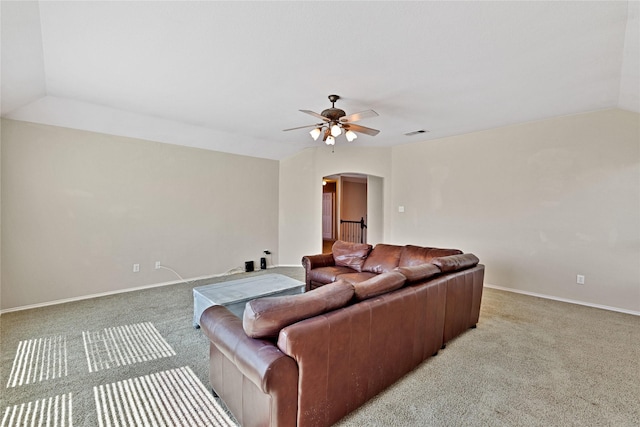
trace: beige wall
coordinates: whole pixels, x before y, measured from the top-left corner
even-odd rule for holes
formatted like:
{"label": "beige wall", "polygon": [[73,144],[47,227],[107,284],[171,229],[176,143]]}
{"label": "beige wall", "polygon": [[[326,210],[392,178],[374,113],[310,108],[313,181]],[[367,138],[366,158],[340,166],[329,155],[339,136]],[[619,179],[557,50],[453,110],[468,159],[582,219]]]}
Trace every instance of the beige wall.
{"label": "beige wall", "polygon": [[[154,261],[160,261],[186,278],[220,274],[237,267],[243,267],[246,260],[258,261],[264,249],[272,250],[272,263],[278,263],[278,162],[274,161],[17,121],[2,120],[1,190],[2,194],[2,308],[6,309],[178,280],[171,271],[154,269]],[[133,263],[140,263],[140,273],[132,273]]]}
{"label": "beige wall", "polygon": [[[607,110],[497,129],[433,141],[396,147],[393,152],[391,241],[395,242],[454,247],[477,254],[487,268],[485,281],[493,285],[575,301],[640,312],[640,115],[619,110]],[[585,285],[576,284],[576,274],[586,275]],[[397,212],[400,205],[405,206],[405,213]]]}
{"label": "beige wall", "polygon": [[[341,144],[336,146],[334,154],[329,147],[324,146],[308,149],[280,162],[280,260],[283,265],[301,265],[300,260],[303,255],[321,253],[322,231],[321,225],[322,215],[322,180],[323,176],[338,175],[344,173],[357,173],[381,177],[384,181],[384,200],[388,199],[390,189],[389,178],[391,174],[391,148],[359,148]],[[385,230],[391,225],[387,223],[388,214],[385,207]]]}
{"label": "beige wall", "polygon": [[367,218],[367,192],[366,183],[352,181],[342,178],[342,191],[341,195],[342,199],[341,205],[342,211],[340,218],[344,220],[353,220],[358,221],[362,218]]}
{"label": "beige wall", "polygon": [[[278,162],[34,124],[3,120],[0,163],[2,247],[1,301],[3,309],[177,280],[169,271],[152,269],[156,259],[188,278],[221,273],[259,258],[265,248],[273,251],[273,264],[300,265],[301,255],[321,252],[321,177],[343,173],[359,173],[384,179],[384,242],[453,247],[476,253],[487,266],[486,283],[512,289],[640,313],[640,115],[618,109],[543,121],[391,148],[362,148],[340,145],[333,154],[327,147],[312,148]],[[575,284],[576,274],[586,275],[584,286]],[[131,273],[132,263],[142,264],[140,273]]]}

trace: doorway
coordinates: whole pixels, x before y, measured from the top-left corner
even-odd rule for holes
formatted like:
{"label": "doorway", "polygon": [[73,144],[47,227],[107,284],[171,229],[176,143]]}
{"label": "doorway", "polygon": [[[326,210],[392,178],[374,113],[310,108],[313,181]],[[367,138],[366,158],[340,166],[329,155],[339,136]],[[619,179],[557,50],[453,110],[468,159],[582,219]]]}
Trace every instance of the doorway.
{"label": "doorway", "polygon": [[340,240],[358,243],[377,243],[382,236],[383,218],[382,191],[382,178],[354,173],[345,173],[323,177],[322,230],[322,243],[323,253],[330,253],[333,244],[336,240]]}

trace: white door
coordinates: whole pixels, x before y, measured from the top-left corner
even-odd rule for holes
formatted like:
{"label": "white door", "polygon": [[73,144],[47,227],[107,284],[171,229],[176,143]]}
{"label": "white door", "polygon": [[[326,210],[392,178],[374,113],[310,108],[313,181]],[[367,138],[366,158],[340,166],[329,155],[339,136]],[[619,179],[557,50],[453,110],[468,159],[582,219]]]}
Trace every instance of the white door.
{"label": "white door", "polygon": [[333,239],[333,207],[334,193],[323,193],[322,212],[322,233],[323,239]]}

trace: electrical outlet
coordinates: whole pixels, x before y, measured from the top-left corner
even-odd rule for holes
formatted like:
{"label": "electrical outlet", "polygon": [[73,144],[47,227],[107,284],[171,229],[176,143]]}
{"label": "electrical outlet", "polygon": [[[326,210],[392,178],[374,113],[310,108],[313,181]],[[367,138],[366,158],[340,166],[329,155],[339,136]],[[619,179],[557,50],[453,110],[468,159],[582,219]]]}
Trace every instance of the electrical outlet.
{"label": "electrical outlet", "polygon": [[161,263],[160,261],[156,261],[155,264],[155,269],[160,269],[161,267]]}
{"label": "electrical outlet", "polygon": [[579,275],[578,273],[576,281],[577,285],[578,284],[584,285],[585,283],[585,276],[583,275]]}
{"label": "electrical outlet", "polygon": [[140,271],[140,264],[133,264],[133,272],[136,273]]}

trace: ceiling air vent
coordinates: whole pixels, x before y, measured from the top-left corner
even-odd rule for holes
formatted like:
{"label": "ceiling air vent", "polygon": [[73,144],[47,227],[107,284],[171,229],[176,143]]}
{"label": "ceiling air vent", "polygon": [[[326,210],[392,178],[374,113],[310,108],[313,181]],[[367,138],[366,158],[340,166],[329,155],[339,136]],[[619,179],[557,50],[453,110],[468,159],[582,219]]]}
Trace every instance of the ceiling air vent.
{"label": "ceiling air vent", "polygon": [[418,130],[410,132],[403,134],[406,136],[413,136],[415,135],[430,132],[427,130],[421,129],[419,130]]}

